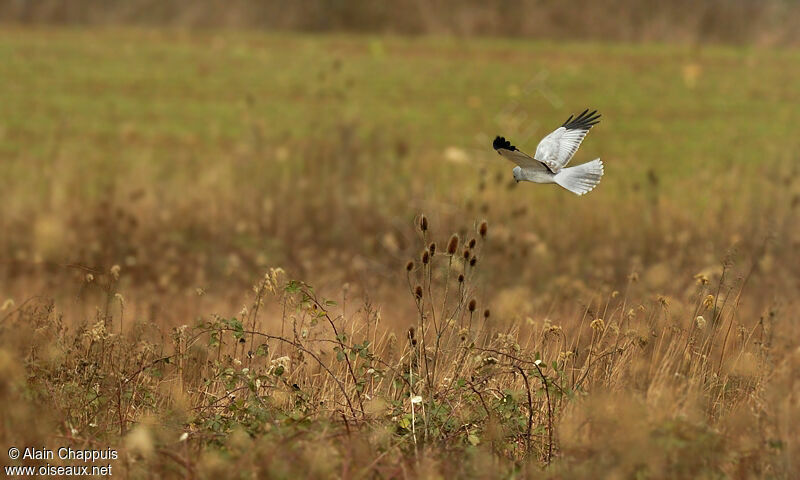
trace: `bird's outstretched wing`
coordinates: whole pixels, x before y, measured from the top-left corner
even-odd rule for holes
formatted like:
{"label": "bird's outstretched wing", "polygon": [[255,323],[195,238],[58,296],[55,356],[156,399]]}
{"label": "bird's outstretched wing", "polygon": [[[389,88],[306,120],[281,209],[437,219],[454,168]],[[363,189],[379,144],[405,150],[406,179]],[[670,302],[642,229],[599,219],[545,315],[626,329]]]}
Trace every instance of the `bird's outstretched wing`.
{"label": "bird's outstretched wing", "polygon": [[503,137],[497,136],[493,142],[493,148],[502,156],[523,168],[532,169],[539,169],[545,171],[549,168],[529,155],[519,150]]}
{"label": "bird's outstretched wing", "polygon": [[534,158],[547,166],[554,174],[567,165],[581,144],[588,131],[599,122],[600,115],[596,110],[591,112],[587,109],[575,118],[571,115],[561,126],[544,138],[537,147]]}

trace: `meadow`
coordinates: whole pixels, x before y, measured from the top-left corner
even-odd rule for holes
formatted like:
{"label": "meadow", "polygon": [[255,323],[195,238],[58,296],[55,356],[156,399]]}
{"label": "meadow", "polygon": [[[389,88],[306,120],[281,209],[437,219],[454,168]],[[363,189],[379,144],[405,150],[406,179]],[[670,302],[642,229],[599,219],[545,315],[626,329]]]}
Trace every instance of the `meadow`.
{"label": "meadow", "polygon": [[[275,477],[344,478],[448,477],[601,478],[795,478],[800,445],[793,427],[800,419],[800,340],[797,321],[800,231],[799,135],[800,51],[703,45],[576,43],[499,39],[127,29],[27,28],[5,26],[0,31],[0,382],[2,445],[120,449],[115,474],[133,478]],[[510,165],[489,147],[498,133],[527,151],[568,116],[589,107],[604,114],[577,154],[575,164],[602,157],[606,174],[597,190],[581,198],[552,186],[513,183]],[[4,467],[20,463],[0,454]]]}

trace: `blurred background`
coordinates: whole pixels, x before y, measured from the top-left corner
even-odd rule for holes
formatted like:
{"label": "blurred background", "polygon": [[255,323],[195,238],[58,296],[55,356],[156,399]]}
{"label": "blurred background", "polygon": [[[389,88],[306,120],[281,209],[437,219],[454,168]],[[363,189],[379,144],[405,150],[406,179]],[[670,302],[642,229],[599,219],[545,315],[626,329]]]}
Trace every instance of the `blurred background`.
{"label": "blurred background", "polygon": [[[424,249],[415,226],[421,212],[430,219],[432,239],[442,244],[454,232],[470,239],[479,220],[490,222],[488,247],[479,262],[483,294],[507,321],[581,312],[591,300],[630,288],[642,298],[686,296],[700,275],[718,281],[726,269],[731,292],[747,283],[741,311],[755,318],[766,309],[792,302],[800,286],[799,231],[800,71],[800,4],[788,1],[723,0],[655,2],[455,1],[192,1],[1,0],[0,9],[0,302],[40,295],[62,299],[63,308],[92,309],[104,289],[87,278],[119,268],[127,315],[174,325],[198,315],[242,306],[249,287],[270,267],[279,266],[333,296],[368,297],[383,307],[385,317],[398,324],[415,308],[406,284],[405,263]],[[499,133],[527,151],[569,115],[594,108],[604,115],[573,160],[575,164],[602,157],[607,169],[601,185],[587,196],[577,197],[554,186],[512,183],[511,165],[492,150],[490,141]]]}

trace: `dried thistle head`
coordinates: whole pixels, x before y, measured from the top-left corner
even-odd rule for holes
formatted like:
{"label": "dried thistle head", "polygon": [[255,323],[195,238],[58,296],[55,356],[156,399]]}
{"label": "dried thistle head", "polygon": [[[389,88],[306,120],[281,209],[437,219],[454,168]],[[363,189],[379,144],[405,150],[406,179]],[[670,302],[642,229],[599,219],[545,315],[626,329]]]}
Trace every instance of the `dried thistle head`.
{"label": "dried thistle head", "polygon": [[409,339],[412,340],[415,338],[415,328],[412,326],[408,329],[408,333],[407,334]]}
{"label": "dried thistle head", "polygon": [[433,242],[429,245],[428,251],[429,250],[431,256],[432,258],[435,254],[436,248],[436,244],[437,243]]}
{"label": "dried thistle head", "polygon": [[471,251],[467,248],[465,248],[462,254],[464,260],[469,260],[469,259],[471,255]]}
{"label": "dried thistle head", "polygon": [[595,330],[602,331],[605,329],[605,324],[603,319],[601,318],[597,318],[590,323],[591,328]]}
{"label": "dried thistle head", "polygon": [[471,299],[469,302],[468,306],[468,310],[471,312],[473,312],[476,310],[476,306],[477,304],[475,299]]}
{"label": "dried thistle head", "polygon": [[451,255],[455,254],[458,248],[459,240],[459,238],[457,234],[453,234],[450,239],[447,246],[447,253]]}
{"label": "dried thistle head", "polygon": [[422,252],[421,260],[423,265],[427,265],[428,264],[430,259],[429,254],[430,253],[426,250]]}
{"label": "dried thistle head", "polygon": [[469,263],[471,267],[474,267],[476,265],[477,261],[477,256],[474,256],[470,259]]}
{"label": "dried thistle head", "polygon": [[711,308],[714,304],[715,300],[713,295],[709,294],[704,298],[704,299],[702,303],[703,307],[707,309]]}
{"label": "dried thistle head", "polygon": [[409,260],[406,266],[406,268],[407,272],[408,272],[412,271],[415,265],[413,261],[414,260]]}
{"label": "dried thistle head", "polygon": [[483,313],[484,318],[487,319],[490,317],[490,311],[489,309],[485,309]]}
{"label": "dried thistle head", "polygon": [[425,233],[428,229],[428,220],[427,218],[423,213],[420,218],[419,224],[420,230]]}
{"label": "dried thistle head", "polygon": [[481,238],[485,238],[487,234],[488,230],[488,222],[484,219],[479,225],[478,230],[479,236],[480,234]]}
{"label": "dried thistle head", "polygon": [[697,328],[701,330],[705,328],[707,323],[704,317],[702,316],[697,316],[695,320],[695,324]]}
{"label": "dried thistle head", "polygon": [[468,244],[468,247],[471,249],[475,248],[476,244],[477,244],[477,240],[475,238],[471,238]]}
{"label": "dried thistle head", "polygon": [[423,290],[421,286],[419,285],[417,285],[414,292],[415,296],[417,299],[421,299],[423,295]]}

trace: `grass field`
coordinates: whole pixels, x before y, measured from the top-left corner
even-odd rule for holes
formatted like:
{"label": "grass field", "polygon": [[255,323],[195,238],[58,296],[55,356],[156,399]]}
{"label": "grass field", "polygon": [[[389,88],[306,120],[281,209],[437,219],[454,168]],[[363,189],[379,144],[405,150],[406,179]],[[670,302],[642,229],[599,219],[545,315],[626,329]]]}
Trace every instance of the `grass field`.
{"label": "grass field", "polygon": [[[516,40],[121,30],[3,28],[0,33],[0,398],[6,406],[0,430],[2,445],[120,449],[115,468],[133,478],[238,476],[308,477],[507,477],[612,478],[794,478],[800,446],[792,429],[800,414],[798,303],[800,227],[800,135],[800,51],[726,47],[553,43]],[[602,157],[607,173],[596,190],[581,198],[553,186],[513,184],[510,165],[489,147],[501,133],[526,151],[569,115],[590,107],[604,115],[585,140],[574,163]],[[458,234],[458,246],[448,253],[451,234]]]}

